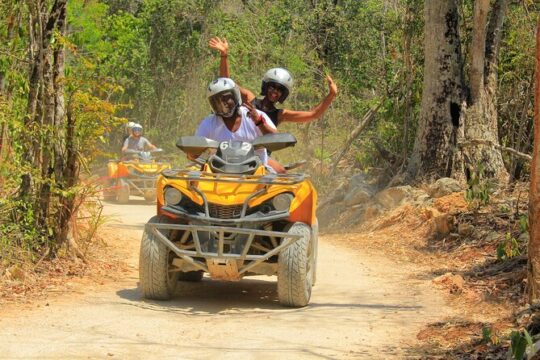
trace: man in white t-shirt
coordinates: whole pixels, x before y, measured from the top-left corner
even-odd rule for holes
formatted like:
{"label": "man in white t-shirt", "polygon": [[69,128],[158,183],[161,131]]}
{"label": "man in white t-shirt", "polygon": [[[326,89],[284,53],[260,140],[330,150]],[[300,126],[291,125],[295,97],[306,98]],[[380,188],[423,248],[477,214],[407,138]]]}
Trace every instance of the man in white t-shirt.
{"label": "man in white t-shirt", "polygon": [[[209,84],[207,91],[208,98],[214,112],[203,120],[196,131],[196,135],[205,137],[219,142],[224,141],[233,140],[251,142],[258,137],[265,134],[277,132],[276,128],[266,114],[254,108],[252,104],[242,104],[240,92],[233,80],[228,78],[218,78]],[[269,159],[265,148],[257,151],[257,153],[265,165],[270,165],[277,173],[285,172],[285,169],[273,159]],[[194,154],[189,157],[193,158]]]}
{"label": "man in white t-shirt", "polygon": [[143,127],[139,124],[134,124],[131,128],[131,135],[125,139],[124,144],[122,148],[123,153],[128,150],[145,151],[157,149],[157,147],[151,143],[148,139],[142,136]]}

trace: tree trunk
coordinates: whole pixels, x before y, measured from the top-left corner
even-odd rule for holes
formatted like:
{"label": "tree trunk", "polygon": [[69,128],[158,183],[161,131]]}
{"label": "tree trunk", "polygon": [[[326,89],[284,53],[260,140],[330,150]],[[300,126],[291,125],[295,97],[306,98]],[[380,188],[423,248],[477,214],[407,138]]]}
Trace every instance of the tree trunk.
{"label": "tree trunk", "polygon": [[[75,146],[75,120],[71,112],[68,114],[66,123],[66,114],[63,83],[64,79],[65,48],[63,46],[56,49],[54,55],[55,62],[54,73],[55,99],[55,127],[61,130],[62,135],[55,144],[54,148],[55,158],[55,176],[58,180],[59,187],[63,190],[68,190],[76,184],[78,179],[78,171],[77,152]],[[56,237],[55,245],[59,247],[67,240],[71,219],[75,210],[75,197],[72,195],[61,195],[59,200],[60,206],[58,213],[55,233]],[[59,32],[64,36],[66,32],[66,6],[64,5],[59,15],[58,26]]]}
{"label": "tree trunk", "polygon": [[537,29],[536,54],[536,75],[535,98],[534,140],[533,159],[531,163],[530,189],[529,198],[529,227],[530,239],[528,245],[528,294],[530,303],[537,302],[540,300],[540,21],[539,19]]}
{"label": "tree trunk", "polygon": [[[11,147],[11,141],[9,137],[7,122],[5,120],[0,123],[0,162],[4,161],[5,158],[8,158]],[[10,8],[9,14],[7,17],[5,42],[10,42],[15,38],[17,33],[15,30],[19,25],[20,21],[20,13],[16,12],[13,8]],[[12,86],[8,86],[8,82],[6,79],[7,70],[0,70],[0,96],[3,96],[8,103],[12,100]],[[11,50],[15,51],[15,46],[13,45]]]}
{"label": "tree trunk", "polygon": [[[41,179],[38,197],[36,207],[36,226],[42,226],[47,223],[51,201],[51,186],[54,181],[61,186],[62,179],[58,178],[53,181],[55,165],[54,160],[62,157],[57,154],[62,137],[62,132],[55,131],[58,129],[56,122],[59,121],[59,116],[63,117],[63,112],[56,115],[57,104],[60,98],[63,103],[63,86],[57,89],[58,81],[57,77],[58,67],[57,63],[59,51],[63,52],[63,46],[56,44],[54,49],[50,44],[55,32],[62,33],[65,22],[65,14],[66,0],[56,0],[53,5],[50,12],[42,14],[43,21],[42,22],[45,26],[42,31],[42,42],[43,46],[42,55],[42,72],[41,77],[43,98],[40,105],[43,113],[43,120],[41,125],[40,134],[42,139],[40,148],[42,152],[40,167]],[[60,58],[62,62],[61,67],[63,72],[63,54]]]}
{"label": "tree trunk", "polygon": [[402,158],[405,162],[408,156],[409,138],[409,124],[411,123],[413,115],[413,94],[414,70],[411,49],[414,21],[414,6],[409,1],[405,3],[406,8],[403,20],[404,24],[403,45],[403,65],[405,69],[404,83],[405,89],[405,96],[403,108],[404,108],[403,115],[403,133],[402,154]]}
{"label": "tree trunk", "polygon": [[[40,127],[38,116],[38,104],[40,96],[42,65],[42,52],[43,46],[42,42],[40,5],[29,0],[28,5],[30,15],[29,18],[29,50],[28,54],[29,64],[29,89],[26,116],[24,122],[26,136],[24,142],[27,147],[23,157],[25,162],[29,165],[35,166],[36,161],[39,157],[39,138],[36,133]],[[21,186],[19,192],[19,196],[23,198],[31,195],[32,185],[32,174],[29,172],[22,176]]]}
{"label": "tree trunk", "polygon": [[424,56],[425,54],[423,92],[419,125],[416,136],[414,148],[408,167],[409,178],[428,178],[448,176],[453,166],[452,161],[451,151],[459,121],[461,109],[462,89],[461,47],[458,29],[458,12],[456,0],[431,0],[425,2],[425,31]]}
{"label": "tree trunk", "polygon": [[[499,149],[497,105],[496,107],[498,50],[500,45],[501,32],[507,6],[507,0],[497,0],[492,9],[488,28],[491,33],[486,33],[487,17],[489,6],[489,0],[475,1],[475,12],[473,35],[473,45],[471,51],[470,95],[467,106],[463,114],[462,122],[464,127],[464,137],[462,145],[462,152],[465,169],[465,175],[468,179],[472,173],[482,173],[483,177],[496,179],[504,183],[508,178],[508,174],[505,168],[501,153]],[[480,144],[475,140],[482,140],[484,144]]]}
{"label": "tree trunk", "polygon": [[488,0],[476,0],[474,8],[474,18],[473,23],[474,23],[472,44],[471,59],[470,81],[471,85],[471,97],[473,102],[480,98],[480,94],[484,84],[484,70],[485,54],[486,34],[487,16],[489,11],[490,1]]}

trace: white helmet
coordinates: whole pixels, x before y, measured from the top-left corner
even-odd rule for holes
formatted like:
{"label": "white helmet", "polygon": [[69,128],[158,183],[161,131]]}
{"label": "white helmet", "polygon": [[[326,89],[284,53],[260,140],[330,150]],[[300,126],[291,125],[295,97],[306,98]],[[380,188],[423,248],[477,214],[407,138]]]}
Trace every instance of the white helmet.
{"label": "white helmet", "polygon": [[266,96],[267,91],[267,87],[269,83],[273,83],[281,85],[283,88],[281,97],[277,100],[282,104],[288,96],[290,91],[292,90],[293,83],[293,79],[290,73],[286,69],[282,68],[272,68],[266,72],[262,80],[261,91],[261,96]]}
{"label": "white helmet", "polygon": [[[242,103],[240,91],[238,87],[232,79],[220,77],[211,82],[208,86],[207,91],[207,97],[213,110],[216,115],[222,116],[227,118],[233,116],[237,109]],[[227,98],[234,100],[234,107],[227,103]]]}
{"label": "white helmet", "polygon": [[128,122],[126,125],[126,129],[127,131],[131,130],[136,123],[132,121]]}
{"label": "white helmet", "polygon": [[137,131],[141,133],[142,135],[143,128],[141,124],[135,123],[134,124],[131,129],[132,129],[133,132]]}

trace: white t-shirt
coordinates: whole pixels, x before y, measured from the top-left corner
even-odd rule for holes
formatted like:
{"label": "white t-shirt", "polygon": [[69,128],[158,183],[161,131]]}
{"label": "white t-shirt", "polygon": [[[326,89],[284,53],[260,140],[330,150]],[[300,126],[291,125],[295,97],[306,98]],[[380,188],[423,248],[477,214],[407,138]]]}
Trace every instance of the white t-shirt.
{"label": "white t-shirt", "polygon": [[[248,115],[248,109],[240,105],[239,110],[241,117],[241,123],[239,128],[235,132],[231,132],[225,124],[221,116],[211,114],[202,121],[197,130],[195,135],[205,137],[219,142],[232,140],[249,142],[251,143],[255,139],[263,134]],[[266,166],[268,158],[266,149],[260,149],[255,151],[259,156]],[[269,127],[276,129],[275,126],[265,113],[258,110],[256,111],[261,115],[262,115]]]}

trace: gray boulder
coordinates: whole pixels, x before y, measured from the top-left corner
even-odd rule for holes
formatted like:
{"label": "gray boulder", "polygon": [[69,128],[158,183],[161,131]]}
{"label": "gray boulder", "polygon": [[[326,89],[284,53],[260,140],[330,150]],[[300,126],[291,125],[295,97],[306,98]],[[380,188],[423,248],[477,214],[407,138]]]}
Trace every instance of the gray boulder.
{"label": "gray boulder", "polygon": [[450,178],[440,178],[434,183],[429,186],[428,191],[429,195],[433,198],[437,198],[451,194],[451,193],[458,192],[463,190],[461,184],[457,180]]}
{"label": "gray boulder", "polygon": [[375,201],[383,207],[387,209],[391,209],[396,207],[400,205],[405,199],[410,199],[413,195],[413,191],[412,187],[407,185],[408,186],[400,186],[388,188],[380,192],[375,195]]}
{"label": "gray boulder", "polygon": [[351,206],[366,203],[370,200],[372,194],[369,188],[363,186],[359,186],[354,188],[347,193],[344,198],[344,204],[347,206]]}

